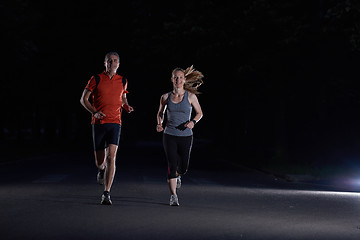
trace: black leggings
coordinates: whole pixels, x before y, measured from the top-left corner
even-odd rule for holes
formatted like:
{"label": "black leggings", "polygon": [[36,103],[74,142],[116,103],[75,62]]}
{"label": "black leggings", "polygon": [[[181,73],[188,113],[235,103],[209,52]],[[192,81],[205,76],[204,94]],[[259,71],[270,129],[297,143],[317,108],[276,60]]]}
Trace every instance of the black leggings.
{"label": "black leggings", "polygon": [[191,149],[193,140],[193,136],[176,136],[165,134],[163,134],[163,144],[168,164],[168,179],[176,178],[176,172],[181,175],[185,174],[188,169]]}

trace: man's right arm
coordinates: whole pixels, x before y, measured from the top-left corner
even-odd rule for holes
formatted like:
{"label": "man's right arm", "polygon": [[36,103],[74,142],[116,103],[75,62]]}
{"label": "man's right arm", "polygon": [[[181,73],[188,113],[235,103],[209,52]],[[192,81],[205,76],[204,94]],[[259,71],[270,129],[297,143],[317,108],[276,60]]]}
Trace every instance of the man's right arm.
{"label": "man's right arm", "polygon": [[97,111],[92,105],[89,101],[89,98],[91,94],[91,91],[87,89],[84,89],[83,93],[81,97],[80,102],[84,107],[87,110],[97,119],[102,119],[107,116],[106,115],[100,111]]}
{"label": "man's right arm", "polygon": [[81,97],[80,102],[84,107],[84,108],[92,114],[96,113],[96,109],[93,107],[89,101],[89,98],[91,94],[91,91],[87,89],[84,89],[83,93]]}

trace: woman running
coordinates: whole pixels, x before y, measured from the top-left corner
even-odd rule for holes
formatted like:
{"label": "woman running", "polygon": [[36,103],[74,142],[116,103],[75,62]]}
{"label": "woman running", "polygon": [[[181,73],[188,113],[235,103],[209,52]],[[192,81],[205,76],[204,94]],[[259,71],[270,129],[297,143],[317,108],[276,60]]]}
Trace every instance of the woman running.
{"label": "woman running", "polygon": [[[176,191],[181,185],[181,176],[187,172],[188,168],[190,155],[193,139],[193,134],[192,130],[197,122],[202,118],[203,114],[196,94],[200,94],[196,89],[203,83],[202,78],[204,77],[202,73],[193,69],[193,65],[185,70],[179,68],[173,69],[171,79],[173,86],[173,90],[172,91],[161,96],[159,109],[157,115],[157,124],[156,131],[160,132],[164,131],[163,137],[163,144],[168,164],[168,181],[170,192],[170,206],[179,206],[179,203]],[[167,119],[165,131],[163,127],[163,123],[165,110],[167,110]],[[196,114],[192,120],[190,120],[193,107],[196,113]]]}

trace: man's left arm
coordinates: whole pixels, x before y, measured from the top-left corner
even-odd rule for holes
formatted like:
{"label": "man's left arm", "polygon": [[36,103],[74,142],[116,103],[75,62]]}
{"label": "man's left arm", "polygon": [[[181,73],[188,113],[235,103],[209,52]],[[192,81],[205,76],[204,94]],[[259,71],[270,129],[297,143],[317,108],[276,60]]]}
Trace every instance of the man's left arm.
{"label": "man's left arm", "polygon": [[122,106],[128,113],[132,113],[130,112],[134,111],[133,107],[131,107],[128,103],[127,96],[126,98],[126,94],[125,92],[122,96],[122,104],[123,102]]}

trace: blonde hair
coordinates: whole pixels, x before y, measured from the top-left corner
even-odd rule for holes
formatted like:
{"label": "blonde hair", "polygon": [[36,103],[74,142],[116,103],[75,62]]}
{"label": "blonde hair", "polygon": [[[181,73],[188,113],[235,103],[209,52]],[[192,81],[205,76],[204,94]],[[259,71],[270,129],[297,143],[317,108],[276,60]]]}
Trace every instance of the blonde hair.
{"label": "blonde hair", "polygon": [[173,76],[175,72],[179,71],[183,72],[186,79],[184,86],[184,89],[192,93],[196,94],[200,94],[200,93],[197,89],[204,83],[202,79],[204,76],[201,72],[194,69],[193,66],[193,65],[185,69],[179,68],[175,68],[172,72]]}

